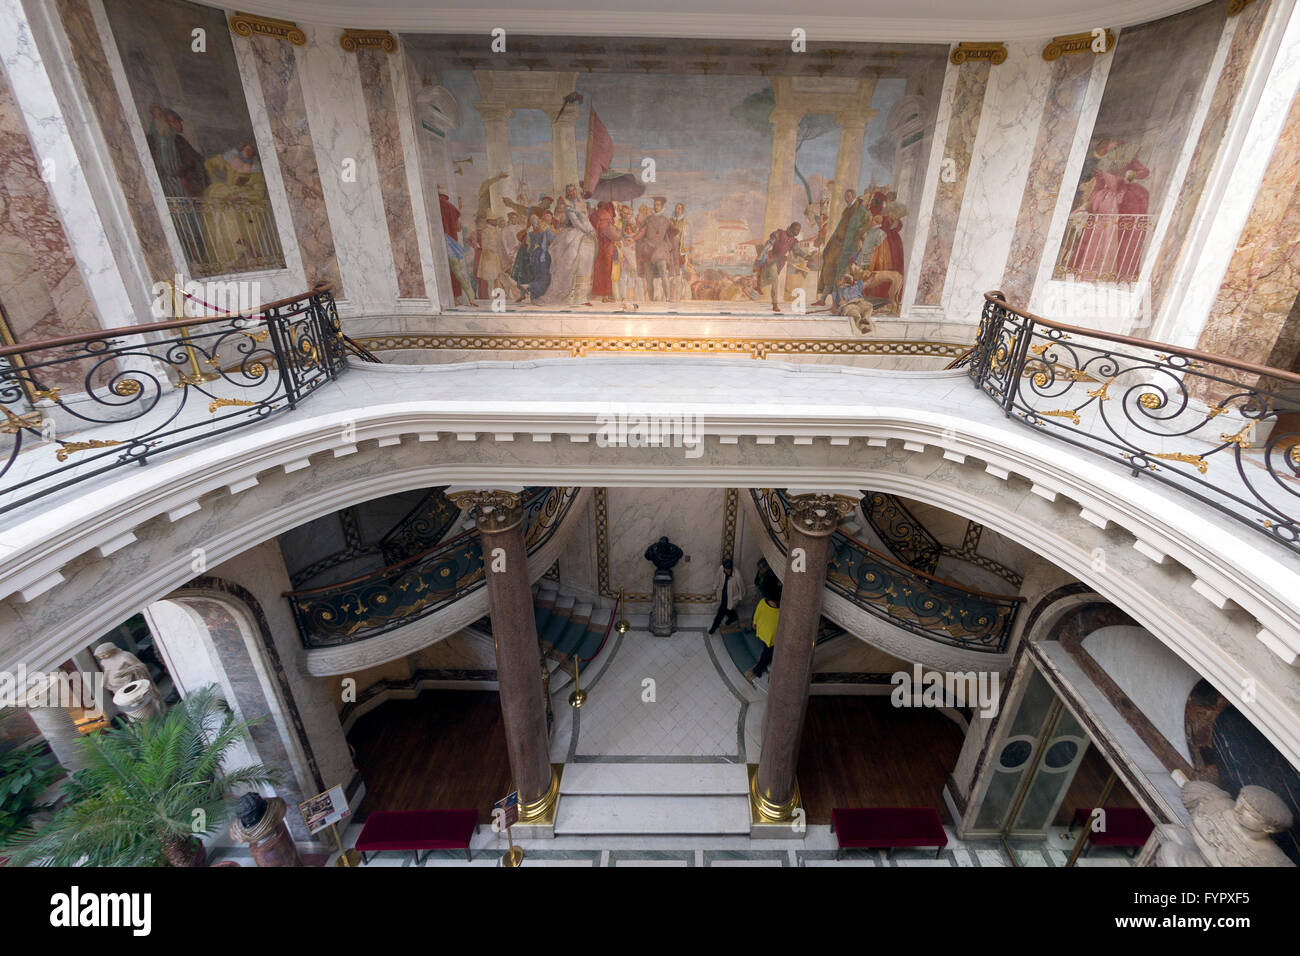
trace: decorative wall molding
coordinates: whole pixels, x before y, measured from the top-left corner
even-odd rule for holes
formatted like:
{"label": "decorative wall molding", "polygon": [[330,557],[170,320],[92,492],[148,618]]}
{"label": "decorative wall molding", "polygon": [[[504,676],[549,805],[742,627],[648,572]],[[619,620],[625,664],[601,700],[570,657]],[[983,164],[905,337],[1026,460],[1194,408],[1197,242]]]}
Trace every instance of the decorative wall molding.
{"label": "decorative wall molding", "polygon": [[387,30],[373,30],[345,29],[339,38],[340,47],[347,52],[355,52],[362,48],[378,49],[391,54],[397,52],[397,41],[395,36]]}
{"label": "decorative wall molding", "polygon": [[243,12],[236,12],[229,21],[232,32],[241,37],[248,38],[256,34],[273,38],[286,40],[296,46],[305,46],[307,41],[305,33],[295,22],[268,17],[251,15]]}
{"label": "decorative wall molding", "polygon": [[457,333],[393,334],[362,336],[356,340],[372,352],[411,350],[490,351],[562,351],[574,358],[597,353],[643,353],[743,355],[763,360],[770,355],[810,354],[851,355],[929,356],[939,358],[956,358],[970,349],[968,344],[932,341],[820,338],[729,338],[650,336],[589,336]]}
{"label": "decorative wall molding", "polygon": [[1007,60],[1007,50],[1004,42],[968,42],[964,41],[957,44],[950,55],[950,62],[954,65],[960,65],[967,62],[988,61],[993,65],[999,65]]}
{"label": "decorative wall molding", "polygon": [[1105,50],[1097,51],[1092,47],[1096,37],[1094,32],[1088,31],[1054,37],[1052,41],[1044,47],[1042,54],[1043,60],[1052,61],[1061,56],[1092,52],[1098,55],[1112,51],[1117,40],[1113,31],[1105,28]]}
{"label": "decorative wall molding", "polygon": [[[609,568],[609,528],[607,487],[594,489],[594,505],[596,522],[597,558],[597,576],[599,595],[608,598],[619,598],[619,591],[611,586]],[[725,491],[725,504],[721,551],[723,559],[733,558],[739,499],[739,489],[728,487]],[[715,599],[714,593],[674,593],[674,601],[680,603],[708,604]],[[653,596],[647,592],[623,592],[624,602],[649,603]]]}

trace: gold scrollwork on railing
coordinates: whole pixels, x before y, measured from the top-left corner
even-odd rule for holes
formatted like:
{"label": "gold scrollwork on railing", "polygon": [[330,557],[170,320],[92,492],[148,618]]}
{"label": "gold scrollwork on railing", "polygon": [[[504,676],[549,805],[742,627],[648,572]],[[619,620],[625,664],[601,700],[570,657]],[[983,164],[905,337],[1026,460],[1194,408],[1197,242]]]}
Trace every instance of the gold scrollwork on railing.
{"label": "gold scrollwork on railing", "polygon": [[209,403],[209,413],[215,413],[219,408],[237,406],[251,407],[257,404],[251,401],[233,398],[218,398]]}
{"label": "gold scrollwork on railing", "polygon": [[373,30],[345,29],[338,39],[342,49],[347,52],[355,52],[360,49],[368,48],[381,50],[387,53],[395,53],[397,49],[397,42],[395,37],[391,32],[384,30]]}
{"label": "gold scrollwork on railing", "polygon": [[1096,40],[1102,39],[1094,31],[1090,31],[1055,37],[1042,51],[1042,58],[1047,61],[1052,61],[1063,55],[1070,55],[1084,53],[1091,51],[1099,55],[1110,52],[1114,47],[1116,40],[1115,34],[1110,29],[1104,29],[1105,40],[1104,49],[1098,51],[1094,45]]}
{"label": "gold scrollwork on railing", "polygon": [[9,434],[15,434],[23,429],[38,430],[42,427],[42,418],[39,412],[32,412],[20,415],[14,413],[6,407],[0,406],[5,416],[5,422],[0,425],[0,433]]}
{"label": "gold scrollwork on railing", "polygon": [[[1066,409],[1056,409],[1058,410],[1040,411],[1033,412],[1036,415],[1057,417],[1070,419],[1073,425],[1077,427],[1081,422],[1080,416],[1074,410]],[[1046,423],[1040,422],[1036,423],[1042,425]]]}
{"label": "gold scrollwork on railing", "polygon": [[253,15],[237,11],[229,20],[231,30],[238,36],[247,38],[256,34],[273,38],[288,40],[292,45],[305,46],[307,41],[305,34],[297,24],[291,21]]}
{"label": "gold scrollwork on railing", "polygon": [[114,440],[101,440],[94,439],[84,442],[71,442],[63,444],[56,453],[56,459],[61,462],[66,461],[70,454],[86,450],[111,447],[122,444],[122,442]]}
{"label": "gold scrollwork on railing", "polygon": [[968,61],[987,60],[994,65],[999,65],[1007,60],[1007,50],[1003,42],[987,42],[981,43],[964,41],[959,43],[950,56],[950,60],[953,65],[960,65]]}

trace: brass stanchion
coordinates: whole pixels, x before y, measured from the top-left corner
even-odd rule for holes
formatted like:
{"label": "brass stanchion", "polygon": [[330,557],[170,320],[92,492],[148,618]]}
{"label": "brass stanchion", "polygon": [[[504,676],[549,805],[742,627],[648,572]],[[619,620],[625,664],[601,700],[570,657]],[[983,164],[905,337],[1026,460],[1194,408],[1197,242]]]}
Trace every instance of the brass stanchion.
{"label": "brass stanchion", "polygon": [[[200,367],[195,349],[191,342],[188,326],[181,326],[179,331],[191,370],[189,374],[179,375],[175,388],[184,388],[190,385],[197,385],[220,378],[217,372],[204,372]],[[184,300],[187,294],[176,283],[171,282],[174,317],[178,319],[185,317]]]}
{"label": "brass stanchion", "polygon": [[516,868],[520,866],[524,857],[524,851],[522,847],[513,844],[512,833],[511,827],[506,827],[509,849],[502,859],[502,867]]}
{"label": "brass stanchion", "polygon": [[626,621],[625,610],[624,590],[621,586],[620,590],[618,602],[620,613],[620,618],[614,627],[620,635],[625,634],[630,628],[630,622]]}
{"label": "brass stanchion", "polygon": [[569,695],[569,705],[575,709],[581,708],[585,702],[587,696],[586,692],[581,689],[580,682],[579,658],[576,652],[573,656],[574,664],[574,668],[575,690]]}
{"label": "brass stanchion", "polygon": [[333,834],[339,850],[339,857],[335,861],[333,865],[337,867],[341,867],[352,868],[358,866],[360,859],[360,855],[356,849],[346,849],[343,844],[337,825],[338,824],[331,824],[331,830]]}

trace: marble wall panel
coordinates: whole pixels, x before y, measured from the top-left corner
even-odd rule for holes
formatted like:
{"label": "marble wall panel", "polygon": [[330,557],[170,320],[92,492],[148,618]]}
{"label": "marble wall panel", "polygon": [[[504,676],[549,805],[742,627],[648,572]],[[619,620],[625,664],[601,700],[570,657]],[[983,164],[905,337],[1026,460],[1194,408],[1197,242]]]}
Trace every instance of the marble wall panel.
{"label": "marble wall panel", "polygon": [[1048,240],[1048,236],[1075,131],[1079,122],[1093,64],[1092,55],[1062,56],[1052,64],[1051,80],[1036,139],[1029,174],[1023,191],[1012,241],[1000,286],[1010,303],[1027,305]]}
{"label": "marble wall panel", "polygon": [[1171,222],[1154,264],[1150,280],[1151,313],[1158,314],[1178,261],[1186,246],[1199,205],[1212,169],[1224,144],[1229,122],[1240,98],[1249,65],[1265,25],[1269,3],[1252,3],[1230,23],[1233,31],[1227,56],[1213,92],[1208,112],[1197,141],[1190,165],[1176,200]]}
{"label": "marble wall panel", "polygon": [[156,281],[171,278],[178,270],[169,248],[165,231],[151,192],[145,168],[136,149],[126,113],[118,96],[105,50],[88,0],[54,0],[82,82],[82,87],[106,142],[112,167],[118,179],[151,278]]}
{"label": "marble wall panel", "polygon": [[0,297],[10,329],[16,340],[21,342],[97,330],[99,322],[86,285],[80,273],[57,210],[44,181],[17,104],[6,78],[0,73]]}
{"label": "marble wall panel", "polygon": [[948,316],[976,323],[984,293],[999,286],[1013,241],[1018,213],[1016,198],[1021,196],[1034,165],[1037,132],[1041,126],[1054,64],[1043,60],[1038,42],[1008,43],[1008,60],[992,70],[953,245],[943,299]]}
{"label": "marble wall panel", "polygon": [[333,229],[338,266],[346,287],[350,307],[361,312],[392,311],[398,298],[397,277],[380,186],[378,170],[363,98],[356,54],[341,50],[336,29],[302,26],[309,42],[304,46],[294,48],[300,72],[303,100],[311,131],[324,199]]}
{"label": "marble wall panel", "polygon": [[650,593],[654,567],[644,556],[645,549],[663,535],[683,549],[684,557],[674,570],[674,584],[679,603],[688,596],[703,596],[704,600],[695,603],[700,607],[706,606],[712,592],[716,570],[721,560],[720,544],[724,525],[725,493],[722,489],[634,489],[612,488],[607,491],[610,581],[613,590],[623,587],[630,593]]}
{"label": "marble wall panel", "polygon": [[958,72],[952,110],[943,156],[940,162],[940,176],[914,304],[924,306],[940,306],[968,177],[991,67],[988,62],[969,62],[957,67]]}
{"label": "marble wall panel", "polygon": [[1296,358],[1294,346],[1283,332],[1288,319],[1295,311],[1300,283],[1300,249],[1295,240],[1300,234],[1300,95],[1295,96],[1251,210],[1196,348],[1221,353],[1248,362],[1290,368]]}
{"label": "marble wall panel", "polygon": [[236,38],[235,43],[248,43],[254,55],[286,192],[288,196],[304,272],[309,284],[321,280],[333,283],[336,299],[348,297],[339,269],[330,217],[324,198],[320,172],[304,99],[298,61],[293,46],[286,41],[254,35],[246,41]]}
{"label": "marble wall panel", "polygon": [[415,224],[397,112],[394,78],[389,61],[391,55],[376,49],[360,48],[356,55],[379,179],[400,298],[422,298],[426,294],[415,228]]}

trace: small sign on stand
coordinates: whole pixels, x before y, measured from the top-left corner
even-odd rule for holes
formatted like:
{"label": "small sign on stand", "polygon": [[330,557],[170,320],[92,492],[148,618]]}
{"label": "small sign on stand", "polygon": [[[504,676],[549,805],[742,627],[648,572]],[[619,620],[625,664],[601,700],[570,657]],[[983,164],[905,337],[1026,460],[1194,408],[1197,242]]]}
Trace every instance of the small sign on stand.
{"label": "small sign on stand", "polygon": [[509,847],[508,851],[502,860],[502,865],[508,867],[520,867],[524,856],[523,849],[513,844],[511,828],[519,819],[519,796],[518,791],[514,791],[495,803],[492,815],[494,822],[494,826],[499,832],[502,827],[506,830]]}
{"label": "small sign on stand", "polygon": [[360,860],[360,854],[354,849],[345,849],[337,824],[351,812],[341,785],[336,786],[299,804],[299,810],[306,828],[313,835],[323,829],[330,828],[339,851],[339,856],[333,865],[344,867],[356,867]]}

